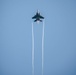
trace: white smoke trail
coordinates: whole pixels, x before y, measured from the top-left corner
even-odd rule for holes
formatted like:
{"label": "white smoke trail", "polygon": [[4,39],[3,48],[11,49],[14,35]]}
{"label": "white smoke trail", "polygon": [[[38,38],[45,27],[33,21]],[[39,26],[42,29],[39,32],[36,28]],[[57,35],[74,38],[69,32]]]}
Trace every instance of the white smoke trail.
{"label": "white smoke trail", "polygon": [[42,75],[43,75],[43,71],[44,65],[44,27],[45,25],[43,20],[43,24],[42,35]]}
{"label": "white smoke trail", "polygon": [[32,75],[34,75],[34,34],[33,23],[32,24]]}

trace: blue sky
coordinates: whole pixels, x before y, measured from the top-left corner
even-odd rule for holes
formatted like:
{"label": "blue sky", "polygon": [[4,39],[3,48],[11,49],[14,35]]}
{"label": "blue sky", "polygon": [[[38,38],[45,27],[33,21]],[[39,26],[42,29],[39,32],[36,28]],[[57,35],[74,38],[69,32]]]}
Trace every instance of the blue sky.
{"label": "blue sky", "polygon": [[[44,75],[76,75],[76,1],[74,0],[0,0],[0,75],[32,75],[32,62],[31,64],[32,58],[31,60],[32,52],[32,31],[31,24],[33,20],[30,18],[36,13],[37,9],[39,9],[41,13],[45,18],[45,35],[44,54]],[[38,24],[34,23],[35,42],[35,75],[41,75],[41,43],[42,27],[42,23]]]}

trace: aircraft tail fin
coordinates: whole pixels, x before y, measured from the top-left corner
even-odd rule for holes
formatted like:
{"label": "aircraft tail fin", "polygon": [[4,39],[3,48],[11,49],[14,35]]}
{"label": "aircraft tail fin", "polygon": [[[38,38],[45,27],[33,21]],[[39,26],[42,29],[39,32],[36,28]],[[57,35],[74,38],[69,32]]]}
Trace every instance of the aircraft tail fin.
{"label": "aircraft tail fin", "polygon": [[43,21],[41,20],[36,20],[38,19],[34,20],[34,22],[40,21],[41,22]]}
{"label": "aircraft tail fin", "polygon": [[34,20],[35,23],[37,20]]}

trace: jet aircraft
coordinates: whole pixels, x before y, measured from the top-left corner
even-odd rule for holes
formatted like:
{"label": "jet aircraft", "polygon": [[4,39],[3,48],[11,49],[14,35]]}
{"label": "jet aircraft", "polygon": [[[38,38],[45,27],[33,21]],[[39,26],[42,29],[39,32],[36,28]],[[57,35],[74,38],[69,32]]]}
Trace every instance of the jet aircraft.
{"label": "jet aircraft", "polygon": [[44,17],[40,15],[39,9],[36,14],[36,15],[33,16],[32,19],[35,19],[34,22],[42,22],[41,18],[42,19],[44,19]]}

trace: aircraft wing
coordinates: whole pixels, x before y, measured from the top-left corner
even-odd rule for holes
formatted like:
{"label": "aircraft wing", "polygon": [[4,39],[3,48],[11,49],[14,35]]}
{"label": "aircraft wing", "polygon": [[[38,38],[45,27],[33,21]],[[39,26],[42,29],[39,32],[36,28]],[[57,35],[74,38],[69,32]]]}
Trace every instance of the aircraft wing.
{"label": "aircraft wing", "polygon": [[37,15],[36,15],[31,18],[33,19],[37,18]]}
{"label": "aircraft wing", "polygon": [[40,15],[39,17],[42,19],[44,19],[44,17]]}

